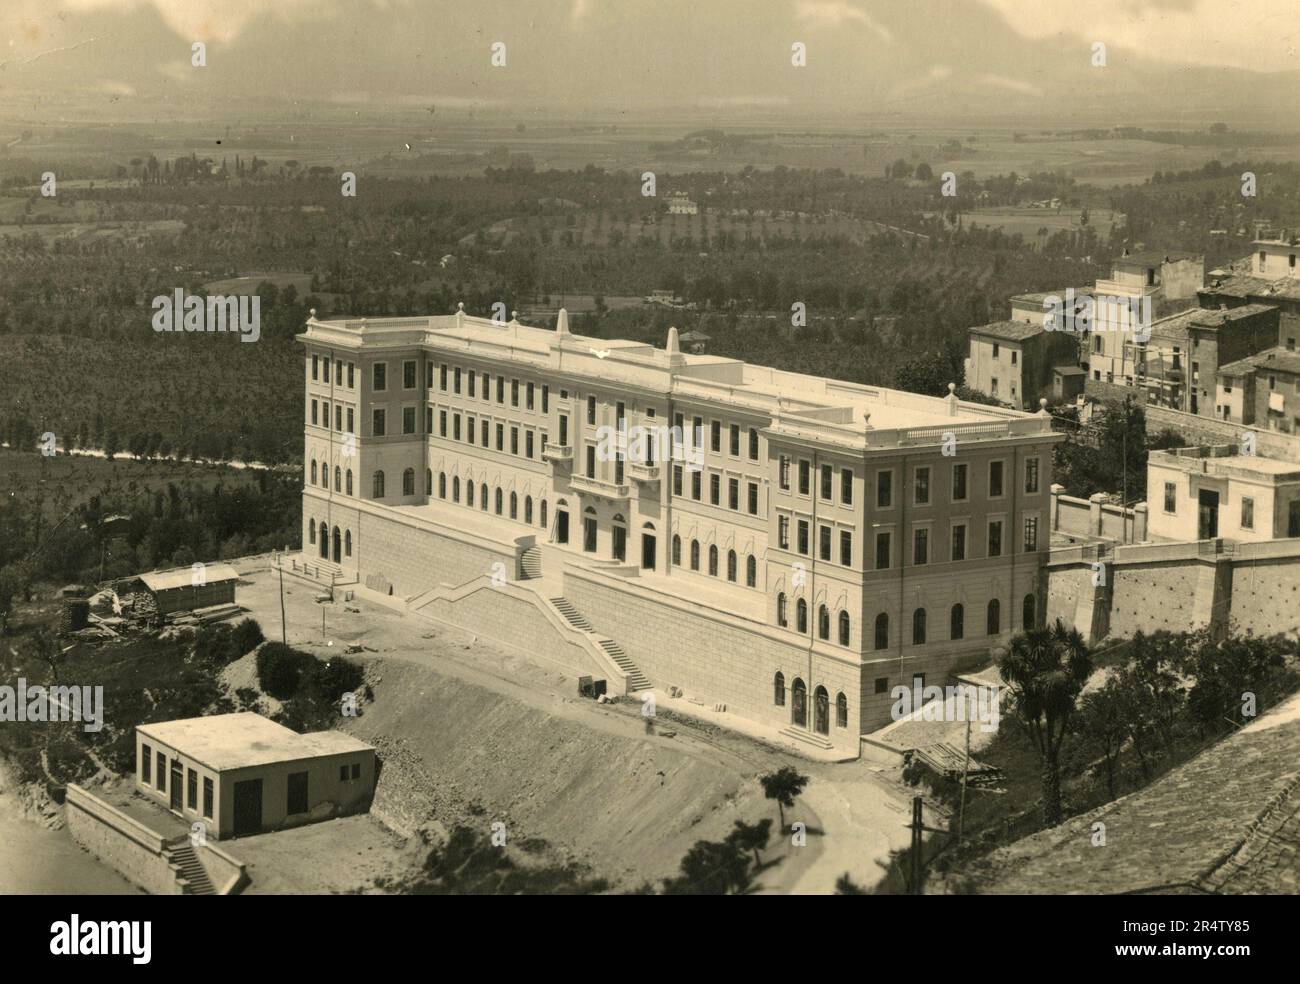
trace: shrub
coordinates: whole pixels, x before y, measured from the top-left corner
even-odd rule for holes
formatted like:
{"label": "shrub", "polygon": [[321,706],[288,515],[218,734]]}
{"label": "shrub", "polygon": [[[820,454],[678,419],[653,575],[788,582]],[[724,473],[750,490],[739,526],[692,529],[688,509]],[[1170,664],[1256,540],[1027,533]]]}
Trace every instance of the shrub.
{"label": "shrub", "polygon": [[233,639],[240,656],[247,654],[263,642],[265,638],[259,624],[251,618],[247,618],[236,624],[232,631]]}
{"label": "shrub", "polygon": [[291,648],[280,643],[268,643],[259,650],[257,657],[257,671],[259,683],[263,691],[280,700],[287,700],[297,694],[305,678],[310,680],[319,664],[310,654]]}

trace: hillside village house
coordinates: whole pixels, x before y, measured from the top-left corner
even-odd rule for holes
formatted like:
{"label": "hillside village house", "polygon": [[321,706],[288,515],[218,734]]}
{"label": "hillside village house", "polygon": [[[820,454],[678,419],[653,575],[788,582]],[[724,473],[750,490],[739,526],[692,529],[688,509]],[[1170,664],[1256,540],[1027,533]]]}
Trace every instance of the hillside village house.
{"label": "hillside village house", "polygon": [[1076,392],[1057,393],[1061,378],[1079,379],[1056,374],[1057,367],[1077,368],[1079,341],[1077,333],[1065,330],[1048,330],[1043,324],[1043,311],[1040,306],[1037,320],[1007,320],[969,328],[969,355],[965,361],[965,380],[967,386],[1018,408],[1036,407],[1040,398],[1048,398],[1055,402],[1072,399]]}
{"label": "hillside village house", "polygon": [[1287,433],[1300,434],[1300,353],[1281,347],[1275,347],[1220,367],[1216,392],[1216,405],[1221,419],[1234,423],[1257,426]]}
{"label": "hillside village house", "polygon": [[1264,304],[1278,308],[1280,315],[1277,345],[1295,351],[1300,333],[1300,279],[1296,259],[1300,251],[1300,239],[1285,232],[1275,238],[1258,239],[1253,243],[1254,251],[1249,259],[1232,264],[1227,270],[1213,272],[1207,285],[1199,292],[1201,306],[1209,308],[1225,307],[1234,308],[1249,304]]}
{"label": "hillside village house", "polygon": [[889,722],[890,687],[979,662],[1014,632],[1042,621],[1053,434],[1049,416],[881,389],[683,352],[672,328],[665,347],[572,335],[563,309],[554,331],[472,317],[461,311],[449,316],[308,322],[305,334],[304,550],[370,587],[407,599],[408,608],[464,623],[492,638],[568,658],[545,634],[561,613],[568,624],[599,634],[625,679],[610,679],[612,691],[631,692],[647,680],[819,744],[857,747],[858,735]]}
{"label": "hillside village house", "polygon": [[1234,445],[1181,448],[1151,452],[1148,461],[1148,535],[1151,540],[1184,541],[1226,538],[1251,542],[1300,537],[1300,463],[1262,455],[1242,455]]}

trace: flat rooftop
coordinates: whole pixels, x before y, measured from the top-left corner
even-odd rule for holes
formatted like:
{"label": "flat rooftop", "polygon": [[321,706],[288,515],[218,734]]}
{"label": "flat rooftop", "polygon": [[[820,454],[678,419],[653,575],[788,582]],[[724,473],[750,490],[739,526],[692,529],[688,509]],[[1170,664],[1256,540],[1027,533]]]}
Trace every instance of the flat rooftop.
{"label": "flat rooftop", "polygon": [[254,712],[239,712],[139,725],[136,729],[141,735],[166,745],[216,771],[221,771],[342,754],[373,751],[373,747],[343,732],[331,731],[299,734]]}

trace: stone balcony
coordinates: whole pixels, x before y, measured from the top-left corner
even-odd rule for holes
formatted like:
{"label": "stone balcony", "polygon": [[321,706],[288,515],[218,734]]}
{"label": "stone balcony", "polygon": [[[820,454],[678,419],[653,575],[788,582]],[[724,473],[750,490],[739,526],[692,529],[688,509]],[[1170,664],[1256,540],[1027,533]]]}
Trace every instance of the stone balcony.
{"label": "stone balcony", "polygon": [[547,442],[542,448],[542,458],[553,464],[572,464],[574,450],[572,445],[560,445]]}
{"label": "stone balcony", "polygon": [[575,474],[570,477],[570,488],[576,493],[583,493],[610,500],[627,500],[630,495],[630,489],[626,483],[620,484],[609,482],[596,478],[591,478],[584,475]]}
{"label": "stone balcony", "polygon": [[658,463],[640,462],[626,462],[626,475],[636,482],[643,483],[659,483],[661,475],[661,467]]}

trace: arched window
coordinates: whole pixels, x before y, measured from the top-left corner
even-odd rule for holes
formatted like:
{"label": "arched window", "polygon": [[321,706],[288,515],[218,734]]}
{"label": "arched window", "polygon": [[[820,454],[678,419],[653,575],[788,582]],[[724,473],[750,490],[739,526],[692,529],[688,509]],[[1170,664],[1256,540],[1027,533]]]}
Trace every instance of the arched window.
{"label": "arched window", "polygon": [[321,555],[324,559],[328,557],[328,547],[329,532],[326,522],[321,522],[319,526],[319,540]]}
{"label": "arched window", "polygon": [[883,650],[888,648],[889,644],[889,618],[887,613],[879,613],[875,619],[874,632],[874,645],[876,650]]}
{"label": "arched window", "polygon": [[674,566],[681,566],[681,541],[680,536],[675,534],[672,538],[671,545],[671,561]]}
{"label": "arched window", "polygon": [[700,546],[698,540],[692,540],[690,550],[690,569],[696,571],[700,569]]}
{"label": "arched window", "polygon": [[710,545],[708,557],[708,573],[712,576],[718,576],[718,550],[716,545]]}
{"label": "arched window", "polygon": [[503,492],[501,488],[497,488],[495,492],[495,514],[502,515],[503,511]]}
{"label": "arched window", "polygon": [[345,484],[346,494],[350,496],[353,495],[353,479],[352,472],[349,468],[345,474]]}
{"label": "arched window", "polygon": [[315,459],[311,459],[310,464],[310,482],[313,486],[317,484],[317,463]]}
{"label": "arched window", "polygon": [[756,558],[752,554],[747,557],[746,564],[746,586],[752,588],[756,587],[757,576],[756,567]]}
{"label": "arched window", "polygon": [[838,617],[838,636],[839,644],[846,647],[850,645],[850,620],[849,613],[845,610],[841,610]]}
{"label": "arched window", "polygon": [[925,644],[926,640],[926,610],[923,608],[918,608],[914,610],[913,619],[913,645]]}
{"label": "arched window", "polygon": [[458,476],[453,476],[452,481],[452,500],[455,504],[460,502],[460,480]]}
{"label": "arched window", "polygon": [[800,678],[796,678],[792,684],[792,705],[791,709],[792,723],[800,727],[806,727],[807,720],[806,697],[806,686]]}
{"label": "arched window", "polygon": [[533,516],[533,501],[531,496],[526,496],[524,503],[524,522],[530,525],[532,524]]}
{"label": "arched window", "polygon": [[466,504],[472,508],[475,503],[475,486],[473,480],[467,480],[466,485]]}
{"label": "arched window", "polygon": [[784,706],[786,701],[785,684],[783,673],[777,672],[774,678],[774,704],[777,706]]}
{"label": "arched window", "polygon": [[787,599],[785,593],[779,593],[777,597],[777,621],[779,626],[784,627],[788,627],[787,604]]}
{"label": "arched window", "polygon": [[838,727],[847,727],[848,723],[848,703],[844,692],[837,693],[836,704],[836,723]]}
{"label": "arched window", "polygon": [[988,602],[986,620],[987,634],[992,635],[996,635],[1000,633],[1000,601],[997,599],[993,599]]}
{"label": "arched window", "polygon": [[1036,611],[1036,601],[1035,597],[1032,593],[1025,595],[1022,606],[1022,627],[1027,630],[1036,627],[1037,622]]}
{"label": "arched window", "polygon": [[440,472],[439,479],[438,494],[440,498],[445,500],[447,497],[447,487],[446,476],[444,472]]}
{"label": "arched window", "polygon": [[413,496],[415,493],[415,473],[413,468],[406,468],[403,473],[402,487],[403,491],[403,496]]}
{"label": "arched window", "polygon": [[953,640],[961,640],[964,636],[964,607],[959,603],[953,605],[950,614],[950,638]]}
{"label": "arched window", "polygon": [[799,633],[804,634],[808,632],[808,607],[806,601],[801,598],[796,601],[796,629]]}
{"label": "arched window", "polygon": [[314,519],[309,519],[308,523],[309,537],[309,544],[316,544],[316,528]]}
{"label": "arched window", "polygon": [[426,480],[425,487],[426,489],[425,496],[432,496],[433,492],[433,482],[431,469],[426,469]]}
{"label": "arched window", "polygon": [[485,482],[480,485],[479,501],[480,499],[480,509],[486,512],[489,508],[489,491],[486,482]]}
{"label": "arched window", "polygon": [[547,500],[543,499],[540,501],[539,514],[539,526],[544,529],[548,529],[548,511]]}
{"label": "arched window", "polygon": [[384,484],[384,472],[380,470],[373,473],[372,492],[372,498],[377,499],[382,499],[385,493]]}
{"label": "arched window", "polygon": [[518,497],[516,492],[512,491],[510,494],[509,505],[509,516],[512,520],[517,519],[518,513]]}
{"label": "arched window", "polygon": [[830,636],[830,619],[828,607],[824,604],[819,606],[818,613],[818,637],[823,640],[829,640]]}
{"label": "arched window", "polygon": [[341,475],[341,467],[336,466],[334,470],[334,492],[341,492],[342,488]]}
{"label": "arched window", "polygon": [[346,530],[344,537],[344,551],[346,556],[350,557],[352,554],[352,539],[350,530]]}

